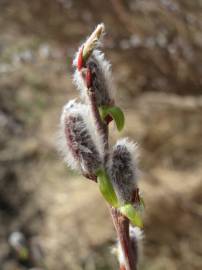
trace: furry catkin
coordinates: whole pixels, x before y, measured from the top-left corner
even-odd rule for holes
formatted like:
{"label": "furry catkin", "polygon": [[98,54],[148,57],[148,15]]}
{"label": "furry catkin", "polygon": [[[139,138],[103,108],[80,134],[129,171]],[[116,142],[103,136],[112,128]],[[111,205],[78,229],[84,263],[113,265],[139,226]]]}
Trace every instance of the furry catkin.
{"label": "furry catkin", "polygon": [[123,204],[127,203],[131,203],[133,199],[133,193],[136,188],[137,190],[137,164],[136,160],[134,156],[136,153],[136,146],[131,142],[127,139],[120,139],[113,148],[110,161],[109,164],[109,174],[111,178],[115,191],[118,197],[120,202]]}
{"label": "furry catkin", "polygon": [[[113,82],[110,63],[104,58],[104,54],[96,48],[100,45],[100,41],[93,42],[92,46],[95,48],[93,50],[89,49],[89,51],[87,59],[82,59],[82,54],[87,55],[84,51],[86,47],[92,48],[89,45],[91,39],[91,35],[87,40],[79,49],[75,56],[73,63],[74,70],[73,81],[80,92],[81,96],[84,100],[88,101],[88,97],[87,90],[89,87],[89,83],[86,79],[86,73],[88,69],[91,74],[91,84],[90,86],[95,93],[96,97],[97,106],[112,105],[114,102],[114,91]],[[103,32],[104,30],[104,26],[100,26]],[[102,31],[101,36],[104,35]]]}
{"label": "furry catkin", "polygon": [[102,165],[102,158],[97,147],[92,138],[90,130],[85,120],[85,117],[87,113],[87,106],[81,104],[74,101],[70,101],[64,108],[61,118],[61,131],[63,139],[62,152],[67,163],[72,169],[80,170],[84,173],[94,175],[97,169],[99,169]]}
{"label": "furry catkin", "polygon": [[113,95],[114,93],[112,81],[111,66],[108,61],[107,62],[104,58],[104,54],[97,50],[94,50],[92,54],[89,58],[86,63],[86,65],[90,70],[92,79],[91,86],[94,92],[95,91],[97,106],[112,105],[114,101],[113,99]]}

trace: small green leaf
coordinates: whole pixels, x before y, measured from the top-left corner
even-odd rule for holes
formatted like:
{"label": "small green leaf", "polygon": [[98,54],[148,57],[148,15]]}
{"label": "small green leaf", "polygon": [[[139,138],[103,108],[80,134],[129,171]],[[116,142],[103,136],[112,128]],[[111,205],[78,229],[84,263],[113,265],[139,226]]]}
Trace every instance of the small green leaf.
{"label": "small green leaf", "polygon": [[124,215],[130,220],[132,224],[138,227],[142,228],[143,226],[143,222],[141,217],[137,210],[130,204],[127,204],[119,208],[120,212]]}
{"label": "small green leaf", "polygon": [[116,124],[116,126],[119,132],[120,131],[122,130],[124,126],[125,120],[124,114],[120,108],[116,106],[101,106],[99,109],[102,120],[104,120],[108,114],[109,115],[112,117]]}
{"label": "small green leaf", "polygon": [[118,207],[118,200],[112,185],[108,176],[105,170],[101,169],[99,170],[98,170],[96,174],[99,187],[101,193],[108,203],[114,207]]}

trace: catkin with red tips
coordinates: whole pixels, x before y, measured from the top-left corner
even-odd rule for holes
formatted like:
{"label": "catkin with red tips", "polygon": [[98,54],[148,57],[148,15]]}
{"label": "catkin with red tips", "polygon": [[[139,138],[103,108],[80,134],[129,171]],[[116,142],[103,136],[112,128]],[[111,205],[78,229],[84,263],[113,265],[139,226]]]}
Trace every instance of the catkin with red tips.
{"label": "catkin with red tips", "polygon": [[[113,80],[111,70],[111,65],[105,58],[103,53],[96,48],[102,43],[97,39],[95,33],[99,27],[99,35],[100,33],[99,39],[104,33],[104,25],[100,24],[86,41],[79,49],[75,56],[73,63],[73,67],[76,69],[73,76],[73,80],[76,86],[79,90],[81,94],[81,97],[88,101],[88,96],[87,91],[90,87],[95,93],[97,106],[113,105],[114,101],[114,91]],[[89,81],[89,71],[91,75],[91,81]]]}

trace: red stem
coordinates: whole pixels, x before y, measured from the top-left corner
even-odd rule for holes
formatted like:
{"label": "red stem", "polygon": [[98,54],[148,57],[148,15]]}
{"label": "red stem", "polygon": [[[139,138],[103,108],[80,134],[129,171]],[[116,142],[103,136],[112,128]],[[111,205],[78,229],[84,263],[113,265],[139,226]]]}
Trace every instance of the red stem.
{"label": "red stem", "polygon": [[[110,211],[117,234],[124,256],[125,260],[125,270],[137,270],[137,259],[135,255],[136,253],[133,249],[131,245],[130,237],[129,232],[129,219],[124,216],[116,209],[112,207],[111,207]],[[123,268],[123,266],[120,267]]]}

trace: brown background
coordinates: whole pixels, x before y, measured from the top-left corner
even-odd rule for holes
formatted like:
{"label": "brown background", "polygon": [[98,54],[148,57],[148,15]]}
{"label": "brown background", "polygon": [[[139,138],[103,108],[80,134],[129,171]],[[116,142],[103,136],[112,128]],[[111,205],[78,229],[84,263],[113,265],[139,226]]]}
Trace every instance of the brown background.
{"label": "brown background", "polygon": [[96,24],[102,21],[106,24],[105,49],[107,57],[113,63],[113,72],[117,87],[117,104],[122,107],[126,116],[126,127],[120,135],[111,127],[112,141],[121,136],[129,136],[139,143],[141,155],[140,162],[141,173],[140,185],[146,202],[145,221],[144,257],[141,269],[158,270],[189,270],[202,269],[202,170],[201,166],[202,154],[202,0],[152,0],[130,1],[116,0],[105,1],[87,0],[40,0],[31,1],[21,0],[0,0],[0,190],[0,265],[2,270],[27,269],[19,265],[10,253],[7,238],[12,231],[20,230],[30,239],[35,239],[40,243],[44,253],[44,261],[48,269],[88,270],[117,269],[117,263],[110,250],[115,242],[115,234],[107,208],[98,191],[96,185],[69,171],[58,156],[55,145],[61,109],[65,102],[78,94],[71,82],[71,60],[78,46],[94,28]]}

